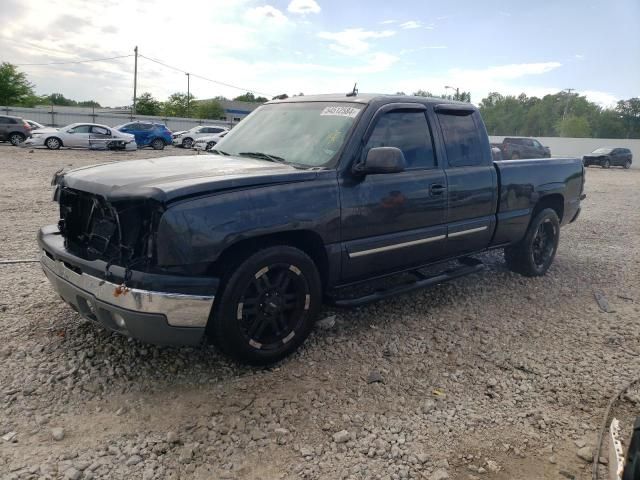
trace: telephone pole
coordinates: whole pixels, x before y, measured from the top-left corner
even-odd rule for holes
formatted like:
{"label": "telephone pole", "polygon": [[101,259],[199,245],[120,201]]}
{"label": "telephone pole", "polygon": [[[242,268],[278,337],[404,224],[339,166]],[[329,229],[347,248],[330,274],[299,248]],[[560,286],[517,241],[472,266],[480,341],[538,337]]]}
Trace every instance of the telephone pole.
{"label": "telephone pole", "polygon": [[455,100],[459,100],[460,99],[459,94],[459,88],[457,87],[449,86],[445,86],[445,90],[447,89],[451,89],[456,91],[455,98]]}
{"label": "telephone pole", "polygon": [[137,45],[134,49],[135,56],[134,65],[134,81],[133,100],[132,115],[136,114],[137,89],[137,75],[138,53],[138,47]]}
{"label": "telephone pole", "polygon": [[185,73],[185,74],[187,77],[187,118],[189,118],[190,102],[190,73]]}
{"label": "telephone pole", "polygon": [[571,92],[575,90],[576,89],[571,88],[567,88],[563,90],[563,92],[567,92],[567,99],[564,110],[562,118],[563,122],[564,121],[568,112],[569,103],[570,99]]}

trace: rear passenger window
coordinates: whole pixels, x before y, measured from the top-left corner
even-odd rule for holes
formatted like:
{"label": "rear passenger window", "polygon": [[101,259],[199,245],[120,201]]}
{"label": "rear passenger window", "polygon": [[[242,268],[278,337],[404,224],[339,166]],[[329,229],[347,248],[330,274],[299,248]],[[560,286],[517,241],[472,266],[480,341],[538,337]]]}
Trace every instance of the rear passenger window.
{"label": "rear passenger window", "polygon": [[442,113],[438,113],[438,117],[444,138],[449,166],[454,167],[483,165],[483,149],[479,131],[475,124],[472,114],[468,115],[455,115]]}
{"label": "rear passenger window", "polygon": [[369,149],[377,147],[396,147],[403,151],[407,168],[432,168],[436,166],[430,130],[424,112],[408,111],[393,111],[384,114],[379,118],[367,143],[364,152],[365,156]]}

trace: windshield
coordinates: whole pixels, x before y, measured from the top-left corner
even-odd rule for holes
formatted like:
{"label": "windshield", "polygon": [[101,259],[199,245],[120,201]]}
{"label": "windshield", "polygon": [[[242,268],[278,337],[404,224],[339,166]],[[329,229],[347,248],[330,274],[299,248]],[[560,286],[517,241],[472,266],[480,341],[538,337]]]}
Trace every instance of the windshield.
{"label": "windshield", "polygon": [[598,154],[607,154],[611,153],[612,149],[613,148],[599,148],[595,150],[591,153]]}
{"label": "windshield", "polygon": [[306,167],[319,167],[329,165],[342,146],[351,127],[364,105],[355,103],[339,102],[302,102],[265,105],[256,110],[231,131],[216,145],[216,149],[232,155],[241,155],[275,159],[284,162]]}

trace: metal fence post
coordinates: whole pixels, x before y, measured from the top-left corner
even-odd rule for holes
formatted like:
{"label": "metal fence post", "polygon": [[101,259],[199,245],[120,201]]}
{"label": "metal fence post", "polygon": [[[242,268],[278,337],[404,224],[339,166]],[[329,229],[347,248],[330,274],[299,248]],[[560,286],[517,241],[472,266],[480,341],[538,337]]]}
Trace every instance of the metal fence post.
{"label": "metal fence post", "polygon": [[51,118],[51,123],[52,127],[54,127],[56,126],[55,119],[54,107],[52,103],[51,106],[51,112],[50,110]]}

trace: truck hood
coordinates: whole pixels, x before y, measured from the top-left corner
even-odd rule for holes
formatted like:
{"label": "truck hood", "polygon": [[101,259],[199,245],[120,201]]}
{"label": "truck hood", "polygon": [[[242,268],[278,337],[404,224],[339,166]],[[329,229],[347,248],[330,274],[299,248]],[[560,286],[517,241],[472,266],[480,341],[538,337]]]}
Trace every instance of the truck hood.
{"label": "truck hood", "polygon": [[54,178],[54,184],[98,195],[111,202],[146,199],[153,199],[165,204],[182,198],[240,188],[312,180],[318,172],[298,169],[288,165],[242,157],[210,155],[195,155],[193,156],[176,156],[153,159],[116,162],[80,168],[57,174]]}

